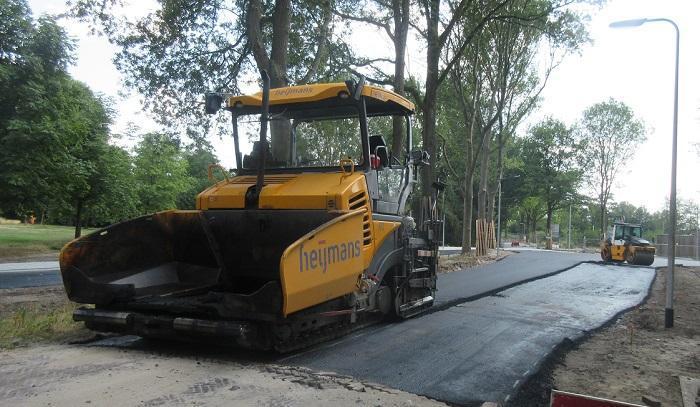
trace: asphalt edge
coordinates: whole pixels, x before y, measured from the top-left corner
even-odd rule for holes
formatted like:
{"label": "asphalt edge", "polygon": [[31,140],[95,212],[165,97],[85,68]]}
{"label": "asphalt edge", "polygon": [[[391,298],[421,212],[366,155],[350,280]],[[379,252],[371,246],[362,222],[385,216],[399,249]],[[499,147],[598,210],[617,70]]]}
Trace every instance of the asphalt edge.
{"label": "asphalt edge", "polygon": [[[547,354],[537,365],[537,369],[526,376],[512,394],[513,396],[508,396],[504,405],[505,407],[528,406],[548,406],[549,396],[554,388],[552,374],[555,368],[563,362],[567,353],[577,348],[593,335],[613,325],[623,315],[638,308],[647,302],[651,295],[651,290],[656,280],[658,271],[666,266],[653,267],[654,277],[648,285],[646,294],[639,303],[621,310],[604,323],[594,329],[583,331],[573,339],[566,337]],[[609,265],[604,262],[594,261],[583,261],[587,263]],[[539,398],[543,393],[547,393],[547,397]],[[531,403],[538,398],[537,404]]]}
{"label": "asphalt edge", "polygon": [[520,285],[529,283],[541,279],[550,277],[574,268],[585,263],[597,263],[594,261],[588,260],[584,260],[562,269],[557,270],[549,273],[533,277],[491,290],[478,294],[472,296],[455,299],[438,304],[434,304],[434,305],[417,316],[419,318],[437,312],[443,311],[449,308],[468,302],[474,301],[486,297],[492,296],[498,293]]}

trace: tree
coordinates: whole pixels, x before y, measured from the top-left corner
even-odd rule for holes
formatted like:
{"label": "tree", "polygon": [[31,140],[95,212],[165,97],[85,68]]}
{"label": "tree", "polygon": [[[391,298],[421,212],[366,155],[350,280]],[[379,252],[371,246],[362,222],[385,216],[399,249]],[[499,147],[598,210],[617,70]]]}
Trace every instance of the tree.
{"label": "tree", "polygon": [[[569,128],[562,122],[552,118],[547,118],[531,128],[528,135],[521,142],[521,157],[526,177],[522,182],[526,184],[542,198],[546,212],[546,230],[549,235],[551,229],[553,212],[561,207],[562,203],[571,200],[575,195],[581,179],[581,172],[576,166],[581,150],[574,137],[573,130]],[[547,243],[547,248],[551,250],[551,238]]]}
{"label": "tree", "polygon": [[[375,84],[392,85],[394,92],[400,95],[405,95],[405,83],[406,51],[408,34],[411,21],[411,0],[393,0],[389,3],[382,0],[364,0],[358,3],[347,3],[347,10],[335,9],[335,14],[347,21],[366,23],[385,32],[394,46],[394,59],[382,58],[373,61],[369,60],[363,61],[362,65],[369,64],[373,62],[393,62],[394,68],[392,76],[375,68],[375,77],[369,80]],[[397,116],[393,118],[392,131],[392,155],[400,157],[404,148],[403,144],[405,128],[405,124],[401,117]],[[353,73],[360,75],[356,70],[350,69]]]}
{"label": "tree", "polygon": [[192,181],[191,186],[180,194],[177,201],[177,207],[181,209],[194,209],[197,195],[213,184],[209,179],[208,174],[209,166],[213,164],[219,165],[219,161],[212,149],[212,145],[207,144],[193,144],[184,149],[183,155],[187,163],[187,174]]}
{"label": "tree", "polygon": [[631,108],[624,103],[611,98],[606,101],[595,104],[585,110],[579,125],[578,138],[583,145],[586,151],[584,167],[590,168],[587,172],[588,183],[596,192],[600,209],[600,233],[604,234],[607,229],[607,204],[617,177],[623,169],[626,162],[632,158],[638,147],[646,139],[644,124],[636,118]]}
{"label": "tree", "polygon": [[[239,93],[239,84],[257,80],[261,68],[269,71],[272,88],[306,83],[324,75],[332,52],[342,53],[345,48],[332,35],[332,7],[336,2],[327,0],[308,0],[297,2],[286,0],[252,0],[243,2],[236,0],[205,0],[192,3],[172,0],[159,0],[157,9],[147,15],[132,19],[121,17],[123,4],[118,0],[76,0],[71,11],[77,18],[87,21],[120,49],[115,61],[117,67],[125,76],[127,85],[140,93],[161,124],[173,130],[187,129],[192,136],[206,136],[210,118],[205,116],[201,104],[202,96],[207,90]],[[273,156],[285,156],[286,138],[278,136],[285,133],[289,124],[278,120],[271,124]],[[336,60],[345,62],[345,56],[341,55]]]}
{"label": "tree", "polygon": [[107,144],[102,149],[100,158],[97,164],[97,171],[100,175],[101,179],[93,193],[94,197],[85,211],[86,224],[102,226],[129,219],[143,213],[141,209],[138,194],[138,188],[133,171],[132,158],[126,150],[117,146]]}
{"label": "tree", "polygon": [[177,207],[178,197],[182,192],[190,189],[194,181],[188,174],[188,164],[181,151],[177,141],[163,134],[150,133],[145,135],[134,149],[134,174],[142,213],[149,213]]}
{"label": "tree", "polygon": [[[470,44],[487,22],[498,17],[500,12],[512,0],[493,0],[485,2],[477,2],[469,0],[462,0],[453,7],[446,24],[441,24],[441,0],[422,0],[420,4],[425,20],[425,30],[421,32],[427,43],[426,60],[425,93],[417,99],[422,116],[422,137],[423,147],[431,157],[436,157],[436,125],[438,90],[440,86],[450,73],[454,66],[462,57]],[[423,196],[430,196],[433,182],[435,178],[435,165],[431,165],[424,168],[421,174]],[[456,26],[460,26],[462,33],[460,40],[455,44],[453,53],[447,56],[447,61],[441,69],[440,62],[445,47]]]}
{"label": "tree", "polygon": [[95,96],[87,86],[70,78],[65,78],[57,93],[51,97],[52,105],[48,108],[61,114],[55,118],[56,131],[60,134],[59,143],[60,160],[56,162],[57,168],[52,178],[56,182],[54,200],[54,205],[63,200],[65,206],[73,208],[76,239],[80,235],[85,208],[104,197],[104,193],[110,188],[111,175],[107,172],[109,168],[102,163],[109,148],[107,126],[111,120],[106,102]]}
{"label": "tree", "polygon": [[64,102],[76,84],[65,71],[72,58],[73,44],[62,29],[52,19],[44,17],[34,23],[24,2],[5,2],[0,4],[4,25],[0,41],[8,49],[3,49],[0,53],[3,62],[0,66],[0,149],[3,153],[0,157],[0,207],[11,216],[23,217],[32,211],[43,214],[55,200],[64,198],[58,176],[63,166],[69,164],[70,159],[62,139],[66,130],[77,130],[80,125],[69,119],[70,114],[65,108],[71,105]]}
{"label": "tree", "polygon": [[522,213],[524,222],[531,236],[530,241],[537,244],[537,224],[546,212],[544,203],[540,197],[536,196],[529,196],[520,203],[520,209]]}
{"label": "tree", "polygon": [[690,199],[678,199],[678,212],[677,229],[680,234],[691,234],[696,233],[700,227],[700,204]]}
{"label": "tree", "polygon": [[25,43],[30,37],[32,29],[30,13],[27,3],[23,0],[0,0],[0,41],[0,61],[2,61],[1,67],[15,60],[22,54]]}
{"label": "tree", "polygon": [[[464,172],[457,173],[450,163],[446,163],[455,178],[460,179],[459,190],[463,199],[462,249],[465,254],[470,251],[472,230],[473,180],[478,165],[479,170],[478,217],[489,221],[493,220],[496,193],[505,160],[504,149],[520,123],[535,107],[551,73],[568,53],[575,51],[589,39],[580,15],[564,8],[565,3],[550,1],[522,1],[514,0],[504,6],[502,12],[486,23],[467,48],[462,57],[454,60],[453,68],[449,75],[451,87],[442,90],[446,103],[441,103],[441,109],[450,111],[441,122],[457,139],[449,150],[461,153],[461,157],[452,157],[452,164],[465,161]],[[464,43],[463,37],[471,32],[457,29],[448,42],[446,52],[448,58],[460,52]],[[543,73],[537,59],[543,46],[550,50]],[[459,121],[452,120],[449,115],[461,117]],[[454,113],[450,104],[454,105],[458,105]]]}

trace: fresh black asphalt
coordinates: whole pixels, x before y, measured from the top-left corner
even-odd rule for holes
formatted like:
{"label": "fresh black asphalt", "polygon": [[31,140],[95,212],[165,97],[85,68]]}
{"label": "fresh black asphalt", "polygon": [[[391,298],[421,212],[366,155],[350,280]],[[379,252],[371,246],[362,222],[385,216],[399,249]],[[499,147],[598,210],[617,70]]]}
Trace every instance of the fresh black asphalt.
{"label": "fresh black asphalt", "polygon": [[600,259],[597,254],[535,250],[523,250],[490,264],[472,268],[462,272],[455,272],[439,275],[437,285],[436,306],[442,306],[462,301],[532,279],[537,278],[569,268],[583,261],[596,261]]}
{"label": "fresh black asphalt", "polygon": [[[495,294],[402,322],[370,328],[339,340],[281,359],[279,363],[302,366],[321,371],[332,371],[459,405],[479,403],[483,401],[507,402],[529,375],[534,374],[550,352],[566,338],[575,339],[605,323],[622,311],[638,304],[645,298],[654,276],[654,269],[648,268],[590,264],[585,263],[559,274],[520,285]],[[455,283],[450,289],[451,296],[458,294],[458,284],[470,285],[453,277]],[[525,259],[530,257],[513,256],[512,264]],[[461,274],[468,275],[477,273],[466,272]]]}

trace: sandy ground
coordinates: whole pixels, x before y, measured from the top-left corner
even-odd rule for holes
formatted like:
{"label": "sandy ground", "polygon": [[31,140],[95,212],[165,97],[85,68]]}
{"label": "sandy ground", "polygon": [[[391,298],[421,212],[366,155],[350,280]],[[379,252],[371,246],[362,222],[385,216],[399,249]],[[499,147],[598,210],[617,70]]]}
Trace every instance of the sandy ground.
{"label": "sandy ground", "polygon": [[700,268],[677,268],[675,279],[675,326],[671,329],[664,329],[665,287],[665,269],[658,271],[648,301],[636,309],[625,314],[603,329],[576,345],[569,345],[570,350],[559,355],[528,384],[530,392],[529,397],[520,397],[519,401],[528,400],[528,405],[548,406],[549,392],[552,388],[633,403],[644,404],[641,397],[648,396],[659,401],[664,406],[683,406],[678,375],[700,378]]}
{"label": "sandy ground", "polygon": [[441,255],[439,261],[439,273],[447,273],[455,271],[459,271],[473,267],[492,263],[500,260],[514,253],[503,250],[499,251],[498,257],[495,250],[490,250],[489,255],[477,257],[470,255],[453,254],[449,255]]}
{"label": "sandy ground", "polygon": [[408,393],[330,373],[313,372],[307,369],[231,360],[225,357],[202,357],[180,349],[176,353],[82,345],[50,345],[11,351],[0,352],[0,405],[65,406],[93,405],[154,406],[174,405],[249,406],[435,406],[443,404]]}

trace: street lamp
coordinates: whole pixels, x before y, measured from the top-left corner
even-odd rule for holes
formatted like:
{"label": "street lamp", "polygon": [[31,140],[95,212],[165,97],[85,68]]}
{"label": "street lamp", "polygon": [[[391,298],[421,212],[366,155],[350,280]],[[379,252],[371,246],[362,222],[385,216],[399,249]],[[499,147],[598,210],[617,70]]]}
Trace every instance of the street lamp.
{"label": "street lamp", "polygon": [[671,185],[670,202],[670,212],[669,217],[670,225],[669,248],[667,268],[666,287],[665,328],[673,328],[673,291],[675,259],[676,231],[676,220],[677,216],[676,199],[677,146],[678,101],[679,67],[679,40],[680,34],[677,24],[672,20],[665,18],[658,18],[648,19],[636,19],[617,21],[610,24],[610,28],[618,28],[637,27],[649,22],[666,22],[670,24],[674,27],[676,35],[675,48],[675,67],[674,100],[673,130],[672,151]]}

